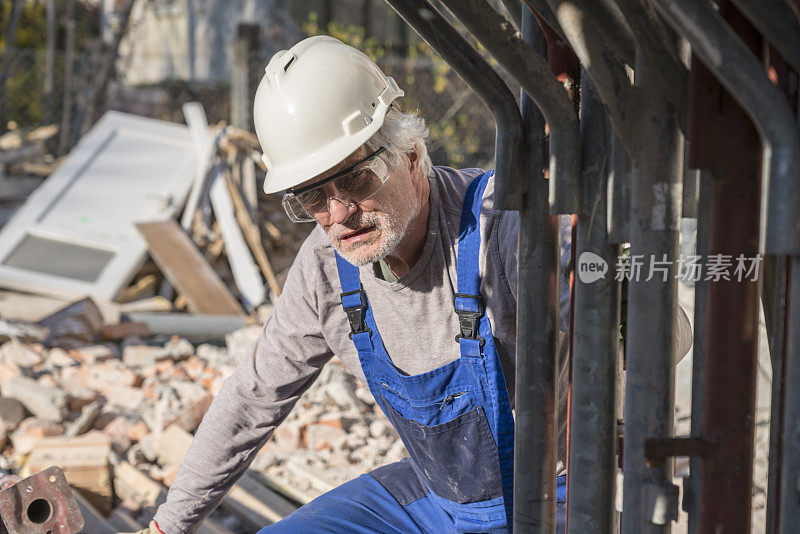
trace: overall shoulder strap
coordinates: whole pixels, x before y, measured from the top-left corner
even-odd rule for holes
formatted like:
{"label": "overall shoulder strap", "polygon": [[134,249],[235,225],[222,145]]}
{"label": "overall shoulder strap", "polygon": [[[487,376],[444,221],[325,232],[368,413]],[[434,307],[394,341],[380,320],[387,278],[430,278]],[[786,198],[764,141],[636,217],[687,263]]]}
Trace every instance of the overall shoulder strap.
{"label": "overall shoulder strap", "polygon": [[465,340],[477,340],[482,347],[483,341],[478,334],[478,323],[484,312],[484,307],[480,292],[479,255],[481,241],[480,226],[480,216],[483,197],[489,178],[493,175],[495,171],[489,171],[475,178],[468,188],[464,200],[461,217],[456,265],[457,275],[457,290],[454,301],[455,310],[459,317],[460,333],[456,338],[464,347]]}
{"label": "overall shoulder strap", "polygon": [[338,274],[342,288],[341,299],[343,308],[347,315],[351,331],[350,334],[351,339],[360,334],[366,333],[368,338],[371,332],[366,323],[366,314],[368,305],[365,292],[364,292],[360,282],[360,278],[359,269],[348,262],[340,256],[338,252],[335,252],[335,256]]}

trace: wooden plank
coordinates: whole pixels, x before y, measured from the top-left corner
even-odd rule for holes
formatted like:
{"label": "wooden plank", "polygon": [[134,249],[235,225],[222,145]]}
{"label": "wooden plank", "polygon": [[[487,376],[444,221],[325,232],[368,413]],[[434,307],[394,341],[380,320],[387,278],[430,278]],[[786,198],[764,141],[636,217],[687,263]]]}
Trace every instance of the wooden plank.
{"label": "wooden plank", "polygon": [[257,529],[271,523],[277,522],[295,511],[298,507],[280,495],[260,483],[254,474],[246,472],[231,489],[221,505],[225,509],[231,511]]}
{"label": "wooden plank", "polygon": [[188,232],[191,228],[193,218],[199,204],[202,192],[205,188],[209,167],[213,153],[214,138],[209,128],[205,112],[202,104],[195,102],[188,102],[183,105],[182,109],[197,153],[198,163],[193,181],[192,188],[185,206],[180,225]]}
{"label": "wooden plank", "polygon": [[253,223],[251,216],[245,203],[237,187],[233,182],[230,176],[226,172],[225,176],[228,189],[230,195],[235,209],[235,215],[245,238],[267,280],[275,299],[281,295],[281,287],[278,283],[273,270],[261,241],[260,232],[257,225]]}
{"label": "wooden plank", "polygon": [[151,273],[141,277],[136,283],[122,290],[117,296],[116,301],[122,304],[145,298],[149,298],[155,296],[158,283],[158,278],[155,274]]}
{"label": "wooden plank", "polygon": [[120,507],[114,508],[114,510],[108,520],[109,524],[118,531],[128,533],[128,532],[135,533],[145,528],[135,520],[127,511]]}
{"label": "wooden plank", "polygon": [[78,488],[91,503],[103,513],[107,513],[111,511],[113,493],[111,479],[110,454],[110,438],[97,430],[86,435],[73,438],[43,438],[38,442],[25,464],[25,472],[35,473],[54,465],[60,467],[71,486]]}
{"label": "wooden plank", "polygon": [[[257,530],[267,525],[278,521],[294,511],[299,507],[286,498],[261,483],[262,474],[248,471],[227,494],[220,505],[223,509],[235,514]],[[176,425],[170,425],[156,441],[155,446],[158,452],[158,461],[163,465],[175,465],[176,461],[181,462],[188,451],[193,436]]]}
{"label": "wooden plank", "polygon": [[227,189],[223,171],[219,171],[210,190],[210,197],[215,217],[219,223],[224,242],[225,251],[231,268],[236,285],[249,307],[256,307],[266,299],[266,292],[260,275],[248,248],[241,230],[236,221],[233,202]]}
{"label": "wooden plank", "polygon": [[119,531],[107,522],[103,515],[101,515],[77,489],[73,488],[73,496],[78,506],[84,521],[84,527],[79,532],[79,534],[115,534]]}
{"label": "wooden plank", "polygon": [[232,531],[216,521],[208,517],[199,527],[196,534],[234,534]]}
{"label": "wooden plank", "polygon": [[244,311],[229,292],[222,281],[205,259],[186,233],[182,230],[174,220],[137,224],[137,228],[147,242],[151,255],[164,274],[177,289],[187,300],[190,310],[196,313],[223,315],[242,315]]}

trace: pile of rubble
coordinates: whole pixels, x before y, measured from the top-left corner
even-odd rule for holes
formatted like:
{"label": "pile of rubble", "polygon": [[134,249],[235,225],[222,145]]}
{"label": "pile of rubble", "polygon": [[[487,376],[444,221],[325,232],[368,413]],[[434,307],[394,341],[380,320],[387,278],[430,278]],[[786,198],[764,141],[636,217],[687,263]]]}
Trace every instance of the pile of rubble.
{"label": "pile of rubble", "polygon": [[0,228],[4,225],[24,202],[30,193],[40,185],[44,178],[50,175],[60,162],[46,151],[45,144],[58,133],[58,126],[52,125],[22,129],[11,123],[14,128],[0,136]]}
{"label": "pile of rubble", "polygon": [[[100,311],[90,298],[69,305],[36,323],[0,320],[0,468],[27,476],[54,465],[62,468],[70,484],[78,490],[81,509],[90,534],[134,530],[149,522],[173,481],[197,427],[225,378],[232,373],[238,361],[250,352],[262,328],[252,324],[227,335],[223,344],[195,344],[178,336],[139,336],[132,333],[132,323],[104,324]],[[366,389],[334,357],[259,454],[249,470],[202,529],[201,533],[250,532],[281,518],[314,497],[379,465],[402,458],[406,453],[400,441]]]}

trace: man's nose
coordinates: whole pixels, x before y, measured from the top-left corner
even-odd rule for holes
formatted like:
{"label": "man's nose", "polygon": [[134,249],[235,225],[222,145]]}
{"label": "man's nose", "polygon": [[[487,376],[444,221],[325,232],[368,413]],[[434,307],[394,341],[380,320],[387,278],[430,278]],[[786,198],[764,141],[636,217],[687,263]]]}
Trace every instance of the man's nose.
{"label": "man's nose", "polygon": [[331,198],[328,202],[328,206],[331,218],[331,222],[341,224],[345,222],[358,207],[355,205],[349,205],[335,198]]}

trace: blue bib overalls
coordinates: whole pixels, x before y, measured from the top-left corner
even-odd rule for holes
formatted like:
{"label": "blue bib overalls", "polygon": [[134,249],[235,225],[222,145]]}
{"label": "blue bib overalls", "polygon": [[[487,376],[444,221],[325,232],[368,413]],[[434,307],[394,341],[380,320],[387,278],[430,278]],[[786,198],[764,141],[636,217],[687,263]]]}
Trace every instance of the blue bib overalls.
{"label": "blue bib overalls", "polygon": [[[264,534],[277,532],[428,533],[504,533],[509,532],[512,521],[514,422],[502,368],[480,294],[479,255],[481,240],[479,224],[483,194],[492,171],[475,179],[468,188],[462,210],[456,267],[458,284],[453,304],[461,327],[454,340],[460,347],[460,358],[433,370],[417,375],[407,375],[395,367],[383,344],[366,295],[360,283],[359,270],[337,254],[336,259],[342,290],[342,303],[351,328],[351,336],[372,394],[403,440],[411,457],[377,469],[343,485],[314,500],[275,525],[261,530]],[[559,490],[563,490],[563,478],[559,483]]]}

